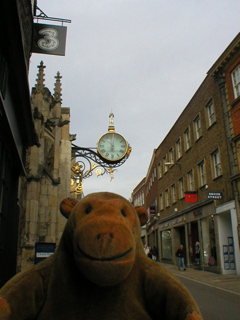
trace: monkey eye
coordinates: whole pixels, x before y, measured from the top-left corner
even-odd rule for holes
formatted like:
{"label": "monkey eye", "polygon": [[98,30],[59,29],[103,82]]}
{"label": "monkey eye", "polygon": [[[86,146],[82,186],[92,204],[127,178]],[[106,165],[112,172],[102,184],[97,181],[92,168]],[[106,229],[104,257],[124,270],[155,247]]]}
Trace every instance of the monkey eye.
{"label": "monkey eye", "polygon": [[122,216],[126,217],[127,215],[124,209],[122,209],[121,212]]}
{"label": "monkey eye", "polygon": [[86,214],[89,214],[92,210],[92,206],[90,205],[89,204],[85,211]]}

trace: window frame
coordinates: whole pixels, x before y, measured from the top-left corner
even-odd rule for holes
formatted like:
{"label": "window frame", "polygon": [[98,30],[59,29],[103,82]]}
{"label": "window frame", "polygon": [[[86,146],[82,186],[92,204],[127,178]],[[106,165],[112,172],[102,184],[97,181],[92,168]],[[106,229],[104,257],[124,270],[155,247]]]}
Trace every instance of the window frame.
{"label": "window frame", "polygon": [[193,168],[187,172],[187,177],[188,191],[194,191],[195,189],[194,175],[194,171]]}
{"label": "window frame", "polygon": [[165,206],[166,208],[170,207],[170,201],[169,188],[168,188],[166,189],[165,190]]}
{"label": "window frame", "polygon": [[202,187],[206,185],[207,183],[206,175],[205,164],[205,159],[204,159],[198,163],[198,172],[199,182],[199,186]]}
{"label": "window frame", "polygon": [[[221,176],[222,174],[221,158],[220,151],[219,147],[213,151],[211,155],[212,161],[212,167],[213,179],[215,179]],[[215,161],[217,160],[216,155],[218,155],[218,158],[219,162]]]}
{"label": "window frame", "polygon": [[[212,99],[211,98],[207,104],[206,103],[207,119],[207,123],[209,129],[216,121],[216,118],[215,107]],[[210,109],[212,109],[212,112],[210,112]],[[212,119],[213,118],[215,119]]]}
{"label": "window frame", "polygon": [[179,184],[179,198],[182,199],[183,199],[185,195],[184,192],[184,181],[183,177],[181,178],[180,178],[178,182]]}
{"label": "window frame", "polygon": [[182,148],[181,137],[179,137],[176,141],[176,151],[175,149],[176,153],[176,160],[179,160],[182,156]]}
{"label": "window frame", "polygon": [[172,204],[176,203],[177,201],[176,185],[174,182],[171,187],[171,194]]}
{"label": "window frame", "polygon": [[187,152],[191,147],[191,139],[190,128],[188,125],[188,127],[184,132],[184,139],[185,151]]}
{"label": "window frame", "polygon": [[195,138],[196,142],[202,135],[202,131],[201,122],[200,114],[199,114],[195,117],[194,122],[194,128]]}
{"label": "window frame", "polygon": [[[234,97],[236,100],[240,95],[240,62],[233,70],[231,73],[231,77],[233,89]],[[234,72],[235,73],[237,72],[239,73],[235,76]]]}
{"label": "window frame", "polygon": [[161,160],[158,164],[158,179],[161,179],[163,175],[162,163]]}
{"label": "window frame", "polygon": [[159,201],[160,211],[164,210],[164,203],[163,194],[162,192],[159,196]]}
{"label": "window frame", "polygon": [[169,151],[169,162],[173,164],[174,164],[174,149],[172,146]]}
{"label": "window frame", "polygon": [[163,158],[163,174],[166,174],[168,171],[168,166],[164,164],[169,161],[167,159],[167,154],[165,154],[165,156]]}

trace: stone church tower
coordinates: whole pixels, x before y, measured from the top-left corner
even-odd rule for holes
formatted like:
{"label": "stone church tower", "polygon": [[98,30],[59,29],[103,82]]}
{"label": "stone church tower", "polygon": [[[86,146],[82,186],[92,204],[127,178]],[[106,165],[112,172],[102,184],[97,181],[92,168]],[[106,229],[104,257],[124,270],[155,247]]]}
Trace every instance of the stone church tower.
{"label": "stone church tower", "polygon": [[58,244],[64,228],[66,221],[59,212],[59,204],[63,198],[70,196],[71,156],[71,137],[69,133],[70,109],[61,107],[62,102],[61,95],[61,77],[58,71],[56,78],[53,96],[47,87],[44,86],[44,67],[43,62],[40,63],[35,87],[32,89],[31,102],[34,121],[40,144],[29,148],[26,157],[26,178],[22,179],[21,184],[20,206],[21,210],[18,253],[18,271],[22,271],[34,264],[35,256],[35,243],[51,243]]}

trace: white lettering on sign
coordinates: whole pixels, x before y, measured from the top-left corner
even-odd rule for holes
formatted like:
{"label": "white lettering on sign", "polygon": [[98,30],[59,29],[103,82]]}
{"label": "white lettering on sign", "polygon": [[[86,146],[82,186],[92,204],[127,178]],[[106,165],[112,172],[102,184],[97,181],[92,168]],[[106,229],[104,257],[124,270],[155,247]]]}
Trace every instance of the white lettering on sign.
{"label": "white lettering on sign", "polygon": [[37,258],[46,258],[53,254],[53,252],[37,252],[36,255]]}
{"label": "white lettering on sign", "polygon": [[40,39],[37,43],[39,47],[43,50],[51,51],[57,49],[59,45],[59,40],[57,39],[58,33],[55,29],[49,28],[45,28],[41,30],[40,29],[39,34],[44,35],[45,35],[44,38]]}

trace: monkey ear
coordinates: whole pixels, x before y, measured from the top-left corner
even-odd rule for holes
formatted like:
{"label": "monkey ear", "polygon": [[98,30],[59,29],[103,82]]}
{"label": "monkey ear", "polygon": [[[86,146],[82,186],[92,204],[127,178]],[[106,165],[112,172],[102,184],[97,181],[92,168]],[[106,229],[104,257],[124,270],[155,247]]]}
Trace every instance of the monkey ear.
{"label": "monkey ear", "polygon": [[64,199],[63,199],[60,205],[60,210],[63,216],[68,219],[72,210],[74,207],[79,201],[78,199],[70,198],[66,198]]}
{"label": "monkey ear", "polygon": [[147,223],[148,217],[148,213],[146,209],[142,207],[135,207],[135,209],[138,215],[140,222],[141,226],[145,225]]}

